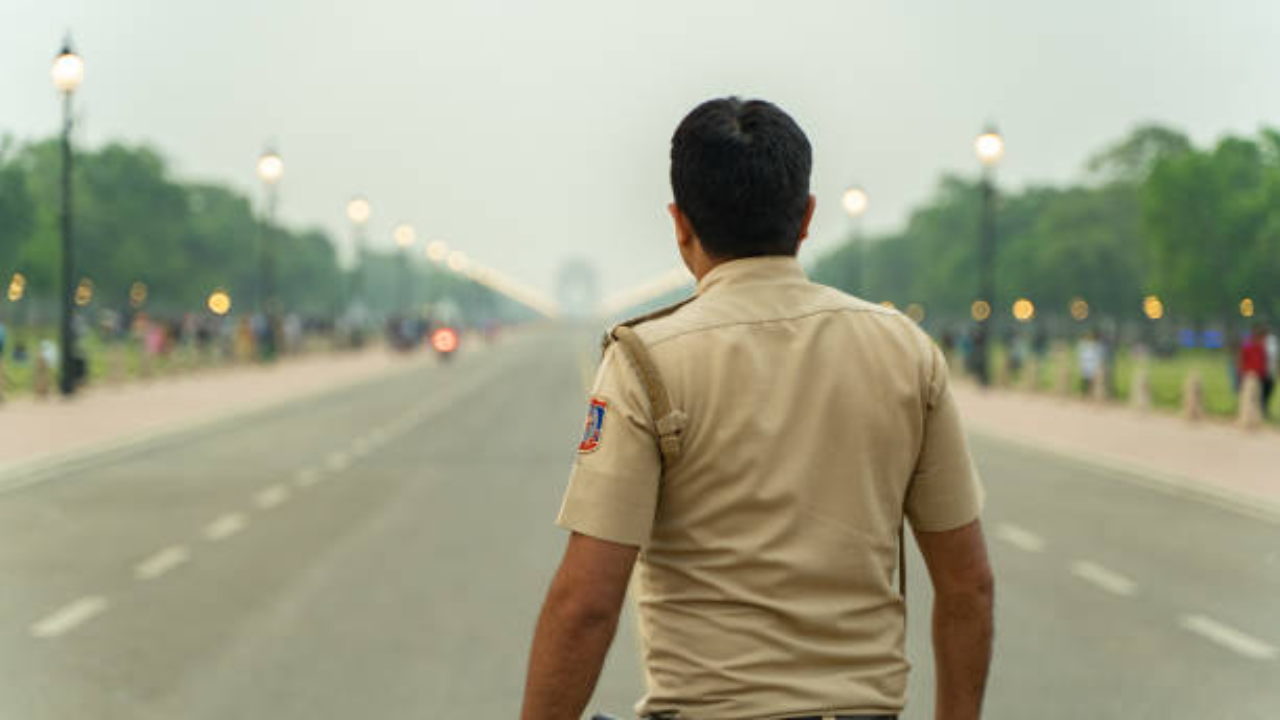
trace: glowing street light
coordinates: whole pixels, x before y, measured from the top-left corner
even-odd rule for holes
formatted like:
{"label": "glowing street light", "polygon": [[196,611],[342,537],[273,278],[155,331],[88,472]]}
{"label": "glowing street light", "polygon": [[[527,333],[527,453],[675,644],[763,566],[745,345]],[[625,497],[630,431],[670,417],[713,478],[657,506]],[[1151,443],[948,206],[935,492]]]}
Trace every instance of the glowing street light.
{"label": "glowing street light", "polygon": [[854,186],[847,189],[842,196],[842,205],[846,213],[852,218],[856,219],[860,217],[867,211],[869,204],[869,197],[866,191],[862,187]]}
{"label": "glowing street light", "polygon": [[51,79],[55,88],[61,93],[63,101],[63,122],[61,140],[62,163],[61,184],[61,276],[62,286],[60,334],[61,341],[59,387],[61,394],[68,396],[74,392],[77,380],[75,369],[80,367],[76,346],[73,320],[79,287],[73,287],[75,270],[74,263],[72,201],[72,171],[73,156],[71,142],[73,126],[73,95],[83,82],[85,67],[84,59],[74,52],[69,36],[51,66]]}
{"label": "glowing street light", "polygon": [[440,264],[446,261],[450,252],[448,245],[444,241],[436,240],[428,244],[426,250],[427,256],[434,264]]}
{"label": "glowing street light", "polygon": [[397,246],[402,249],[406,250],[412,246],[417,240],[417,233],[413,226],[406,223],[403,223],[396,226],[393,230],[393,238]]}
{"label": "glowing street light", "polygon": [[356,226],[362,226],[367,224],[371,217],[372,211],[372,206],[368,199],[361,196],[357,196],[348,201],[346,208],[346,214],[351,223]]}
{"label": "glowing street light", "polygon": [[280,181],[284,173],[284,165],[282,157],[277,153],[269,149],[258,158],[256,166],[256,171],[260,179],[267,185],[274,185]]}
{"label": "glowing street light", "polygon": [[988,168],[996,166],[1003,159],[1005,148],[1004,138],[992,127],[990,127],[977,137],[974,142],[975,153],[982,164]]}

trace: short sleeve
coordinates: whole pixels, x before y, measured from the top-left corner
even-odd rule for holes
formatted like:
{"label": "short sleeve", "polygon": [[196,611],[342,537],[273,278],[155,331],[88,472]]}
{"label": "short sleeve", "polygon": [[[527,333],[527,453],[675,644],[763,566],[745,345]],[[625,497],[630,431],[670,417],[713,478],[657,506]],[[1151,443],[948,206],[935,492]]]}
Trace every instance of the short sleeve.
{"label": "short sleeve", "polygon": [[938,348],[931,343],[932,365],[922,443],[913,476],[907,490],[905,510],[913,528],[920,531],[937,532],[959,528],[979,518],[984,500],[984,493],[974,466],[957,407],[949,387],[946,362]]}
{"label": "short sleeve", "polygon": [[649,402],[636,372],[616,345],[611,345],[606,352],[597,375],[589,403],[584,434],[563,500],[557,523],[560,527],[586,535],[621,544],[643,547],[649,542],[656,510],[661,476],[661,459]]}

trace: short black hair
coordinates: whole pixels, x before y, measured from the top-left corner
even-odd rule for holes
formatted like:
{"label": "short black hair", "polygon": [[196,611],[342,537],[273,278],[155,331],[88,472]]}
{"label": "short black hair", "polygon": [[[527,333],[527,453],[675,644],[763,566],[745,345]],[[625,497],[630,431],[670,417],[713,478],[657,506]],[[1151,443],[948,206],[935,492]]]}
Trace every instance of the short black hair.
{"label": "short black hair", "polygon": [[794,255],[798,248],[801,229],[808,205],[812,152],[809,141],[797,123],[781,109],[769,102],[728,97],[704,102],[688,114],[679,125],[671,141],[671,182],[676,204],[687,217],[707,253],[719,259],[771,255]]}

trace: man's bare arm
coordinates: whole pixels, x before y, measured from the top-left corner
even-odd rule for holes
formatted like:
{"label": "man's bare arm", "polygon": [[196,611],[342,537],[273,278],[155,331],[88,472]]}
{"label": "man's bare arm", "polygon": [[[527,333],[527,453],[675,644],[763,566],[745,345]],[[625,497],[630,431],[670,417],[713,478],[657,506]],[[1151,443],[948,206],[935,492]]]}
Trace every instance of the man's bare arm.
{"label": "man's bare arm", "polygon": [[980,520],[957,529],[940,532],[915,532],[915,537],[926,562],[935,591],[933,614],[933,637],[936,671],[936,720],[976,720],[981,717],[981,710],[992,653],[994,579],[989,563]]}
{"label": "man's bare arm", "polygon": [[532,648],[525,690],[521,720],[578,720],[590,699],[614,634],[638,549],[573,533],[540,614]]}

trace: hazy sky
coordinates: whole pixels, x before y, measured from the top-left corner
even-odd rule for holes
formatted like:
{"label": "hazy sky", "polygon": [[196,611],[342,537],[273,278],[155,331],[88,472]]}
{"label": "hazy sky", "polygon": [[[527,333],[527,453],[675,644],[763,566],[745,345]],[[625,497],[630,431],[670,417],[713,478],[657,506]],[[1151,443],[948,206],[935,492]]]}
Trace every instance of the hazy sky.
{"label": "hazy sky", "polygon": [[861,183],[871,193],[870,230],[893,228],[932,191],[940,171],[974,171],[971,140],[991,117],[1009,141],[1000,181],[1014,185],[1071,180],[1088,154],[1143,119],[1165,120],[1203,141],[1280,122],[1280,3],[1273,2],[952,0],[737,2],[686,0],[535,2],[467,0],[0,0],[0,131],[27,138],[54,132],[59,112],[47,68],[68,28],[89,68],[79,99],[82,141],[141,140],[161,147],[182,177],[218,180],[256,191],[253,160],[271,138],[287,160],[281,209],[288,222],[322,225],[347,244],[344,202],[354,193],[368,194],[374,204],[373,238],[389,248],[391,224],[410,220],[425,238],[441,238],[517,278],[549,290],[558,266],[575,255],[594,261],[607,288],[617,289],[669,269],[675,261],[668,218],[667,152],[670,133],[684,113],[703,98],[731,94],[770,98],[794,114],[816,148],[814,190],[820,199],[808,258],[831,246],[847,227],[837,199],[847,183]]}

